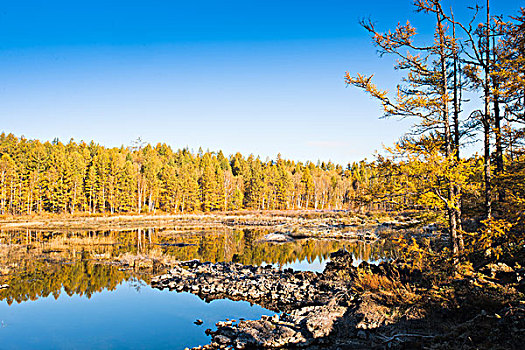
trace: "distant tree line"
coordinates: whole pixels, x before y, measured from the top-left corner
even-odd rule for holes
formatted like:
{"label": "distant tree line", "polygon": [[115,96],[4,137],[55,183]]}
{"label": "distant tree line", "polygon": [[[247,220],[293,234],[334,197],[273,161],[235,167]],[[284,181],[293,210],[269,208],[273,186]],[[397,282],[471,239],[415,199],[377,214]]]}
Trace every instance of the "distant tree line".
{"label": "distant tree line", "polygon": [[85,212],[92,213],[151,213],[158,210],[175,213],[223,211],[245,209],[267,210],[288,209],[370,209],[373,204],[366,190],[378,180],[375,167],[365,162],[353,163],[344,168],[331,162],[304,163],[285,160],[278,156],[276,160],[263,160],[252,155],[245,157],[239,153],[226,157],[221,150],[216,153],[199,151],[195,154],[186,149],[174,150],[166,144],[144,145],[133,147],[108,148],[94,143],[76,142],[72,140],[65,144],[57,140],[43,143],[39,141],[2,133],[0,137],[0,214],[67,213]]}

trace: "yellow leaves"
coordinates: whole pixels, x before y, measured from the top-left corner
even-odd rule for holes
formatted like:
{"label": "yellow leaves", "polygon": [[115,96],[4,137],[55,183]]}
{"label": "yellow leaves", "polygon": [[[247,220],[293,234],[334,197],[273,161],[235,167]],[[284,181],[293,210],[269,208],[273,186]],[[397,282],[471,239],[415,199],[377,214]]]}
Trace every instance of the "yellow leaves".
{"label": "yellow leaves", "polygon": [[484,288],[484,286],[479,283],[478,282],[477,280],[473,280],[471,283],[471,285],[472,285],[479,288]]}
{"label": "yellow leaves", "polygon": [[419,204],[425,207],[436,209],[443,209],[443,203],[441,199],[435,194],[437,193],[429,192],[424,192],[420,197],[418,201]]}
{"label": "yellow leaves", "polygon": [[442,152],[442,141],[436,136],[429,135],[417,138],[406,137],[392,147],[385,149],[390,153],[390,157],[385,157],[378,160],[383,173],[393,173],[393,179],[386,186],[393,192],[410,199],[410,203],[425,208],[441,210],[449,208],[457,208],[459,204],[459,194],[455,195],[449,192],[449,186],[453,185],[469,191],[475,190],[480,186],[479,182],[470,181],[476,170],[475,161],[467,160],[456,160],[454,153],[447,157]]}
{"label": "yellow leaves", "polygon": [[373,97],[383,100],[387,98],[387,91],[383,91],[378,89],[372,82],[373,75],[369,76],[362,75],[358,73],[356,77],[352,77],[349,72],[345,72],[345,83],[349,85],[353,85],[363,89]]}
{"label": "yellow leaves", "polygon": [[464,278],[464,276],[471,276],[475,273],[472,262],[468,261],[461,261],[457,266],[456,272],[458,273],[458,278]]}
{"label": "yellow leaves", "polygon": [[509,243],[509,240],[507,236],[513,225],[505,220],[503,219],[497,219],[491,218],[482,221],[483,227],[480,232],[466,233],[469,238],[467,242],[468,247],[471,251],[482,250],[487,256],[492,256],[498,260],[503,253],[505,249],[501,242]]}
{"label": "yellow leaves", "polygon": [[407,43],[411,43],[411,39],[416,33],[416,28],[412,26],[408,20],[407,20],[404,26],[399,23],[398,24],[395,30],[395,37],[397,41]]}
{"label": "yellow leaves", "polygon": [[412,45],[413,40],[412,39],[416,33],[416,29],[412,26],[408,20],[405,24],[398,23],[394,31],[390,31],[390,30],[385,33],[376,32],[372,23],[367,23],[364,27],[372,33],[373,33],[373,40],[376,45],[380,47],[387,52],[393,52],[402,46],[408,46]]}

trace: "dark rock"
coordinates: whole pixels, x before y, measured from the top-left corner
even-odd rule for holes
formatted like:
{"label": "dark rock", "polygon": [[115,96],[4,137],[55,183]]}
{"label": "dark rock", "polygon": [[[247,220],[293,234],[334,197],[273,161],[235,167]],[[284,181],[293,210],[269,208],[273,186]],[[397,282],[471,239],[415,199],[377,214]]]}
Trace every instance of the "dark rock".
{"label": "dark rock", "polygon": [[353,269],[353,255],[344,248],[335,252],[330,255],[330,261],[326,264],[325,271],[331,271],[345,269]]}
{"label": "dark rock", "polygon": [[331,278],[311,272],[301,271],[295,271],[291,269],[279,270],[270,266],[263,268],[230,263],[220,263],[212,264],[195,261],[187,261],[173,266],[169,273],[152,279],[152,286],[159,289],[168,288],[172,290],[191,292],[200,296],[207,301],[224,298],[235,300],[244,300],[261,305],[269,309],[277,311],[284,311],[310,305],[321,305],[327,303],[335,293],[344,294],[347,288],[344,283],[335,283]]}
{"label": "dark rock", "polygon": [[[248,301],[276,311],[284,311],[281,315],[267,316],[255,321],[246,321],[242,319],[237,323],[233,321],[218,322],[216,331],[207,331],[212,337],[214,344],[233,346],[238,349],[257,347],[280,347],[290,344],[305,346],[319,341],[326,342],[339,319],[343,317],[353,297],[349,292],[348,282],[336,281],[328,274],[321,274],[305,271],[295,271],[291,269],[280,270],[269,266],[263,268],[230,263],[219,263],[213,264],[190,261],[178,263],[166,274],[153,278],[151,283],[154,288],[167,288],[190,292],[198,295],[206,301],[223,298]],[[352,255],[344,250],[334,256],[333,272],[342,264],[346,269],[356,269],[351,266]]]}

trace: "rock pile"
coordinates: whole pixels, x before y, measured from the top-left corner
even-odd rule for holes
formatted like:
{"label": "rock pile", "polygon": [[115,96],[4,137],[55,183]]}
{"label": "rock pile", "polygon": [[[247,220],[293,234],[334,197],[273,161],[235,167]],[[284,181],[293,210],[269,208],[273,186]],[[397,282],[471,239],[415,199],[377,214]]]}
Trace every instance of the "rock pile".
{"label": "rock pile", "polygon": [[[176,264],[167,274],[156,277],[151,282],[153,287],[161,289],[167,288],[181,292],[191,292],[208,301],[218,299],[244,300],[258,304],[268,309],[283,313],[268,317],[263,317],[259,320],[218,322],[216,331],[207,330],[212,337],[212,343],[203,349],[232,348],[241,349],[257,347],[276,348],[286,345],[307,346],[329,342],[331,333],[340,333],[341,320],[353,304],[353,297],[349,292],[348,284],[342,279],[334,279],[330,273],[325,274],[287,269],[282,271],[271,266],[260,267],[229,263],[202,263],[196,260]],[[342,250],[334,254],[326,270],[332,272],[344,268],[346,272],[353,271],[351,254]]]}
{"label": "rock pile", "polygon": [[[419,304],[408,304],[400,308],[391,302],[392,291],[385,290],[381,292],[368,290],[354,294],[352,286],[360,277],[363,272],[401,282],[419,282],[422,272],[390,263],[371,265],[363,262],[357,268],[352,265],[352,254],[343,249],[332,254],[323,273],[294,271],[290,269],[281,271],[270,266],[263,267],[247,266],[231,263],[203,263],[196,261],[178,263],[166,274],[152,279],[152,287],[195,293],[205,300],[224,298],[248,301],[281,313],[270,316],[264,316],[258,320],[217,322],[215,330],[205,330],[211,337],[211,343],[194,349],[248,349],[259,348],[358,349],[369,348],[386,349],[425,348],[446,349],[453,348],[476,349],[488,344],[501,344],[500,348],[519,348],[524,332],[525,309],[521,300],[496,313],[492,310],[477,312],[478,293],[471,293],[467,278],[454,283],[457,299],[464,304],[461,310],[445,308],[429,299],[433,294],[425,293],[426,299],[421,298]],[[518,290],[523,280],[521,267],[514,268],[502,263],[484,266],[481,270],[494,280],[510,280]],[[457,283],[465,283],[467,288],[458,288]],[[508,331],[512,336],[506,336]]]}
{"label": "rock pile", "polygon": [[243,300],[258,304],[270,310],[287,312],[301,307],[327,304],[335,295],[346,295],[346,286],[342,283],[335,283],[331,280],[318,273],[305,271],[295,271],[288,269],[282,271],[271,266],[247,266],[235,263],[202,263],[195,260],[176,264],[167,274],[153,278],[151,283],[153,287],[161,289],[167,288],[181,292],[191,292],[208,301],[226,298],[233,300]]}
{"label": "rock pile", "polygon": [[[190,292],[207,301],[226,298],[233,300],[244,300],[281,313],[255,320],[218,322],[214,331],[208,329],[206,333],[212,337],[212,343],[194,349],[232,349],[309,347],[309,349],[324,348],[360,349],[368,347],[372,344],[381,344],[382,340],[373,330],[386,326],[392,322],[387,315],[387,308],[379,305],[371,298],[356,297],[351,291],[351,284],[357,272],[357,268],[353,266],[352,254],[343,249],[333,253],[323,273],[288,270],[281,271],[271,266],[259,267],[231,263],[203,263],[196,260],[178,263],[166,274],[154,278],[151,283],[153,287],[161,289],[167,288],[181,292]],[[383,265],[375,266],[362,263],[372,269],[387,274],[392,274]]]}

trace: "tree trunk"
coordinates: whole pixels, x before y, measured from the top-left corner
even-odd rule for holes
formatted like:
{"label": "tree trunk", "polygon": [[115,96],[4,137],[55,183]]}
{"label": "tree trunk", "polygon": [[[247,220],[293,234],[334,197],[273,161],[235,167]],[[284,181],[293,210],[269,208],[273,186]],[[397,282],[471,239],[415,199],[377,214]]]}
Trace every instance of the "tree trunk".
{"label": "tree trunk", "polygon": [[[454,130],[454,145],[455,157],[458,162],[460,161],[460,130],[459,117],[461,106],[461,96],[460,92],[461,86],[458,81],[458,76],[460,73],[461,68],[458,62],[458,57],[457,46],[455,42],[456,38],[455,24],[454,22],[452,27],[453,31],[454,46],[453,67],[453,106],[454,110],[453,114]],[[461,252],[464,248],[464,243],[462,233],[462,226],[461,211],[462,213],[461,187],[457,185],[454,185],[454,195],[457,205],[454,211],[455,219],[458,232],[457,235],[458,247]],[[452,13],[452,18],[454,21],[454,17]]]}
{"label": "tree trunk", "polygon": [[490,147],[490,131],[491,127],[490,118],[490,46],[490,31],[489,29],[490,21],[489,0],[486,1],[486,36],[485,59],[486,59],[484,67],[485,74],[484,91],[484,113],[483,120],[484,142],[484,172],[485,194],[485,215],[487,219],[492,218],[492,175],[491,170]]}
{"label": "tree trunk", "polygon": [[[494,115],[494,122],[495,144],[496,152],[495,156],[496,166],[496,172],[497,176],[501,176],[504,171],[504,165],[501,126],[502,117],[500,113],[499,89],[499,82],[497,77],[493,77],[493,93]],[[498,201],[500,202],[505,199],[505,192],[503,186],[498,186]],[[495,40],[493,37],[493,62],[496,62],[496,49]]]}
{"label": "tree trunk", "polygon": [[[442,98],[442,112],[444,129],[445,155],[448,158],[452,156],[451,133],[449,118],[449,110],[448,106],[449,102],[448,93],[448,85],[445,48],[445,35],[442,22],[441,14],[438,9],[437,14],[437,21],[440,47],[439,52],[440,59]],[[453,203],[454,203],[456,198],[453,183],[450,179],[446,179],[447,183],[447,192],[448,197],[447,210],[449,225],[449,232],[451,247],[454,255],[457,255],[459,250],[457,236],[457,227],[456,214]]]}

